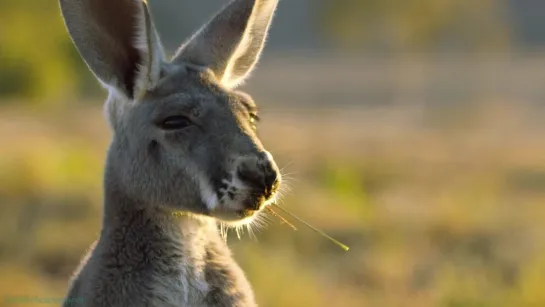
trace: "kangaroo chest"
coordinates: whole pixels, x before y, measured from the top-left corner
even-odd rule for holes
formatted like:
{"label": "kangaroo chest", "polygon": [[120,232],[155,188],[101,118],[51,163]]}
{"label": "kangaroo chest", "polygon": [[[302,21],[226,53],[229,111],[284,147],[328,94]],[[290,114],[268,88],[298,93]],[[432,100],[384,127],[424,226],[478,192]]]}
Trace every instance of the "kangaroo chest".
{"label": "kangaroo chest", "polygon": [[210,286],[206,281],[204,277],[204,272],[196,272],[192,268],[184,267],[182,264],[178,269],[173,272],[166,275],[159,275],[154,278],[152,287],[154,302],[152,302],[152,306],[170,307],[171,306],[201,306],[210,290]]}

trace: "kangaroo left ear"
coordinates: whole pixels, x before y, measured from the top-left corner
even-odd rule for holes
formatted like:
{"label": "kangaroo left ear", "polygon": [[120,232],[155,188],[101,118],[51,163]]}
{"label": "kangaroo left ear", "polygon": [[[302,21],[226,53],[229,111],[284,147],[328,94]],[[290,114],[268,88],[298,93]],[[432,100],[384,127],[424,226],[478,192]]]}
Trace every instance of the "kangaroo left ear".
{"label": "kangaroo left ear", "polygon": [[157,83],[160,73],[161,62],[163,61],[163,49],[151,18],[146,2],[139,0],[60,0],[60,5],[67,29],[76,47],[84,60],[97,79],[111,91],[121,94],[130,99],[138,98],[146,91],[154,87]]}
{"label": "kangaroo left ear", "polygon": [[224,86],[231,88],[235,87],[244,81],[253,69],[258,60],[263,48],[271,21],[279,0],[234,0],[221,11],[207,24],[202,28],[188,41],[180,47],[173,60],[175,62],[186,62],[209,67]]}

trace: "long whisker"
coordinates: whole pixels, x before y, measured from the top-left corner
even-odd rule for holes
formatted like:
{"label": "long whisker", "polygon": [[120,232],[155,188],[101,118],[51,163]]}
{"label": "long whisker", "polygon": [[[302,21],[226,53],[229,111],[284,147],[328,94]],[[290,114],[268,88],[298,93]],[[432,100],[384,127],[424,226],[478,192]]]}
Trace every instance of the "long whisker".
{"label": "long whisker", "polygon": [[226,243],[227,241],[227,230],[226,225],[223,224],[225,223],[221,223],[219,224],[220,226],[220,234],[222,238]]}
{"label": "long whisker", "polygon": [[270,221],[269,217],[265,214],[260,214],[258,215],[257,215],[252,223],[252,226],[255,231],[258,232],[267,227],[267,225]]}
{"label": "long whisker", "polygon": [[246,224],[246,229],[250,238],[257,242],[257,238],[254,233],[252,228],[252,224]]}
{"label": "long whisker", "polygon": [[293,172],[287,173],[280,172],[283,180],[290,179],[295,179],[294,175],[295,175],[299,174],[297,172]]}
{"label": "long whisker", "polygon": [[235,231],[238,239],[241,240],[241,236],[242,230],[243,230],[241,225],[236,225],[235,227]]}
{"label": "long whisker", "polygon": [[280,172],[282,172],[287,168],[292,165],[293,161],[288,162],[285,166],[283,166],[280,170]]}
{"label": "long whisker", "polygon": [[271,205],[276,207],[277,208],[305,225],[314,231],[327,238],[334,243],[343,249],[343,250],[348,251],[349,247],[328,235],[322,231],[312,226],[300,218],[285,209],[277,204],[278,203],[272,203]]}

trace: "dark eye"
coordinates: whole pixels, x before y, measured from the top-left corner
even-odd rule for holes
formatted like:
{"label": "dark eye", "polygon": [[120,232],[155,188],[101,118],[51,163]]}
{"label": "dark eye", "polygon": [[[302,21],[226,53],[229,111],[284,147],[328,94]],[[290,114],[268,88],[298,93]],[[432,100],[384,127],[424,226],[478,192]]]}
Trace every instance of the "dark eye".
{"label": "dark eye", "polygon": [[183,129],[191,125],[192,124],[191,120],[184,116],[178,115],[176,116],[171,116],[162,121],[159,125],[161,129],[168,130],[176,130]]}
{"label": "dark eye", "polygon": [[252,125],[256,125],[260,120],[260,117],[256,114],[250,114],[250,122]]}

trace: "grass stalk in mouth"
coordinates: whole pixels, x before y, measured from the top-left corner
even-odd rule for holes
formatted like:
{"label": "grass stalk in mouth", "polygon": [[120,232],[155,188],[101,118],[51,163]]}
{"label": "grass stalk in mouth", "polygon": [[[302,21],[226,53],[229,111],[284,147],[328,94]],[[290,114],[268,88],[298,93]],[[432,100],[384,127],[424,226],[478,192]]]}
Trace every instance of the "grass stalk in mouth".
{"label": "grass stalk in mouth", "polygon": [[[311,229],[312,230],[325,237],[344,250],[347,251],[349,250],[349,247],[339,241],[328,235],[324,232],[314,227],[300,218],[285,209],[277,204],[278,203],[272,203],[271,205],[292,217]],[[271,209],[269,209],[274,215],[278,217],[289,225],[293,228],[296,229],[294,226],[289,223],[282,217],[281,217],[275,212]]]}

